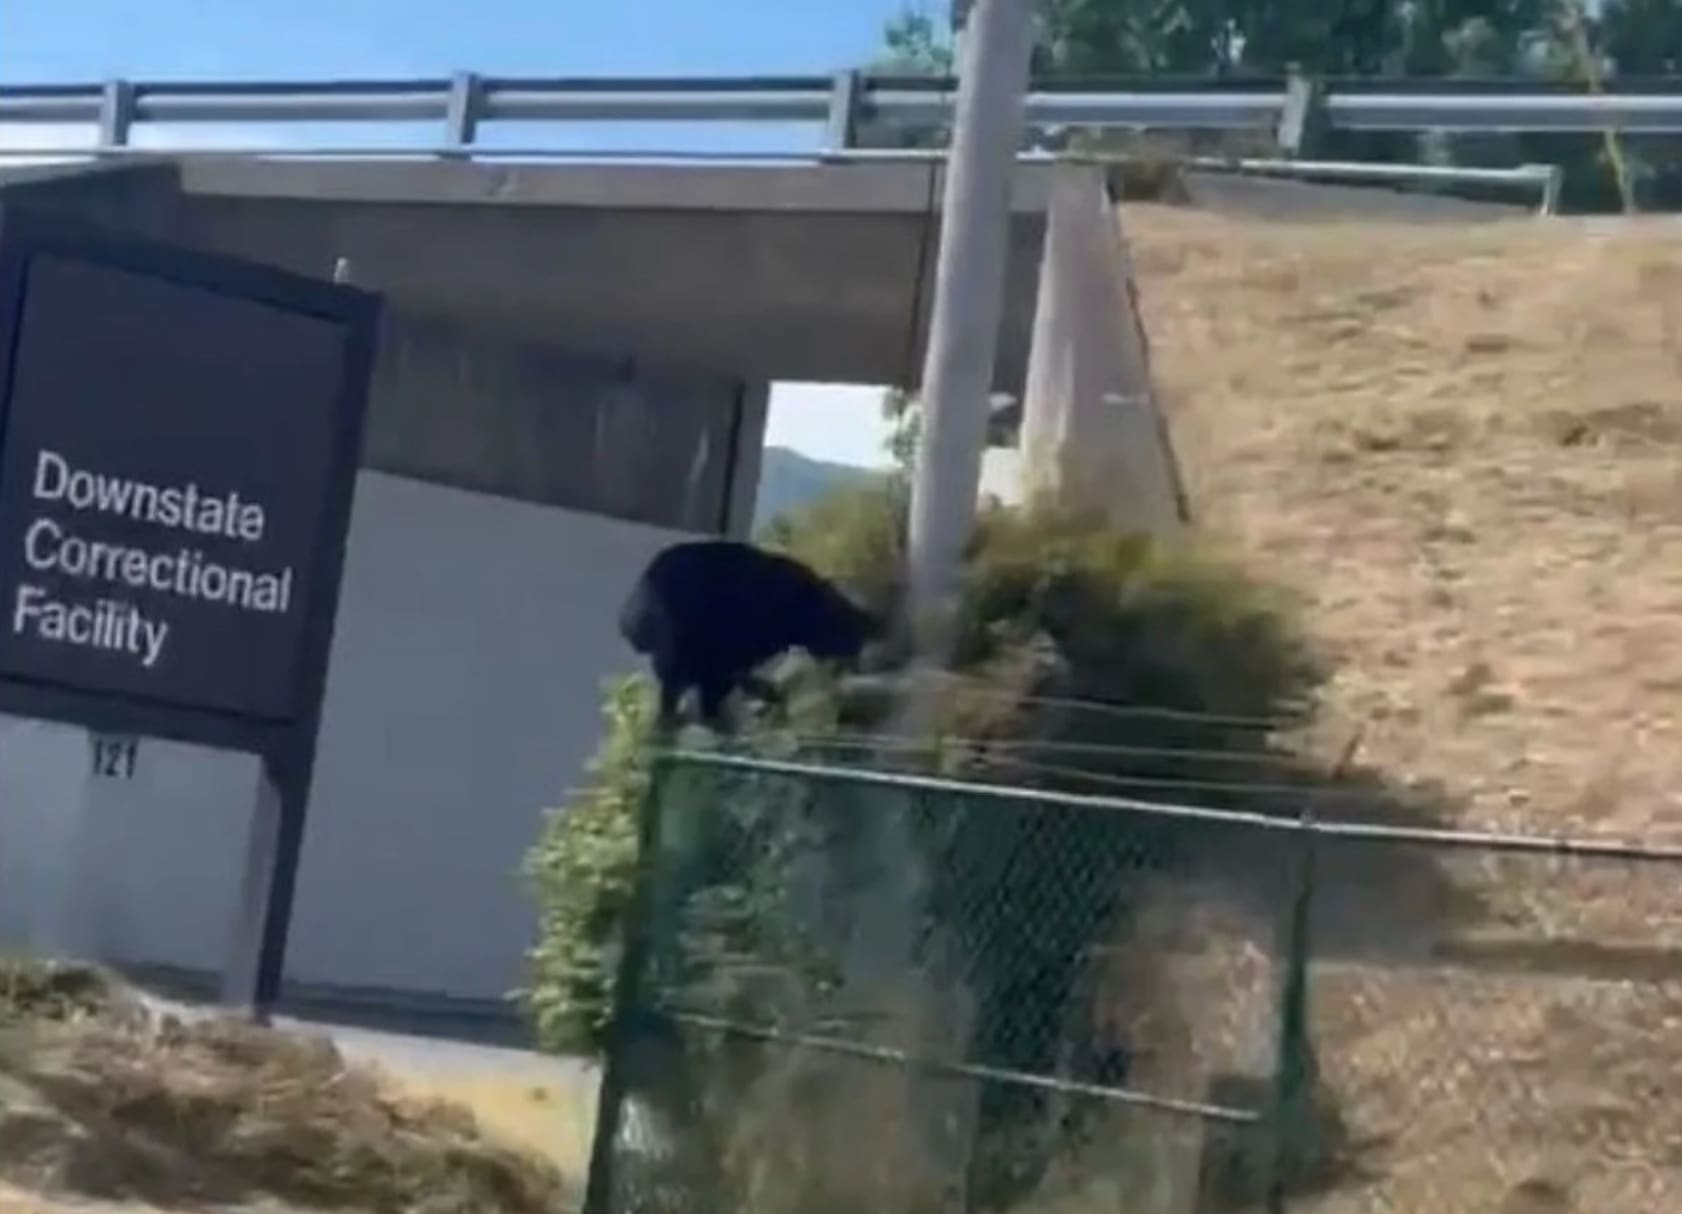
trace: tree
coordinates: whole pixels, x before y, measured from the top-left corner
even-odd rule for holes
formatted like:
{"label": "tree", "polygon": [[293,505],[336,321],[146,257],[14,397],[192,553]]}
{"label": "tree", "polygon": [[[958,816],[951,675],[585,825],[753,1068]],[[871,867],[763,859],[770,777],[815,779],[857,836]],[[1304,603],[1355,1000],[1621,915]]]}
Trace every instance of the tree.
{"label": "tree", "polygon": [[874,70],[889,74],[930,75],[950,75],[955,67],[954,48],[949,27],[924,8],[907,7],[889,21],[884,31],[884,51],[873,66]]}
{"label": "tree", "polygon": [[1597,24],[1600,34],[1600,45],[1618,73],[1630,75],[1682,75],[1682,4],[1675,0],[1608,0],[1601,8]]}
{"label": "tree", "polygon": [[[1603,58],[1609,75],[1682,75],[1682,0],[1606,0],[1594,19],[1585,24],[1596,53]],[[1633,153],[1631,169],[1638,198],[1647,203],[1673,206],[1682,201],[1682,139],[1675,136],[1654,136],[1625,141],[1627,152]]]}
{"label": "tree", "polygon": [[[1591,13],[1582,0],[1453,0],[1400,4],[1382,0],[1035,0],[1039,21],[1034,70],[1041,76],[1169,75],[1226,77],[1281,74],[1294,66],[1318,76],[1523,76],[1592,86],[1620,75],[1682,73],[1682,0],[1603,0]],[[1537,160],[1565,167],[1568,203],[1597,210],[1618,204],[1617,168],[1623,167],[1650,201],[1682,198],[1682,140],[1661,135],[1611,140],[1597,134],[1458,136],[1340,132],[1325,152],[1340,157],[1505,165]],[[938,75],[952,71],[952,45],[948,33],[926,9],[906,9],[885,31],[884,69]],[[939,143],[939,132],[895,130],[889,138],[901,146]]]}
{"label": "tree", "polygon": [[[1477,69],[1511,72],[1548,28],[1549,11],[1558,0],[1441,0],[1437,3],[1401,5],[1381,0],[1035,0],[1039,21],[1035,69],[1042,74],[1095,76],[1157,73],[1181,75],[1280,74],[1295,65],[1318,75],[1466,75]],[[927,9],[909,7],[886,26],[880,69],[941,75],[953,67],[950,34]],[[1678,0],[1619,0],[1659,11],[1675,10]]]}

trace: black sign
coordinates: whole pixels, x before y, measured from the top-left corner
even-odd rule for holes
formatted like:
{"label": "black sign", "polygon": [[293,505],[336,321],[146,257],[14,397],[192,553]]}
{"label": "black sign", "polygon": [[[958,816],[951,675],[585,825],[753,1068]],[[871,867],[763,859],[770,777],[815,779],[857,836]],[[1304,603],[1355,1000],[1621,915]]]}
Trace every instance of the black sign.
{"label": "black sign", "polygon": [[[210,741],[191,722],[214,718],[259,730],[303,725],[314,736],[366,401],[375,301],[364,293],[223,258],[117,240],[32,214],[0,216],[0,338],[9,350],[0,423],[0,681],[123,708],[121,729]],[[96,728],[118,727],[108,710],[81,722]]]}

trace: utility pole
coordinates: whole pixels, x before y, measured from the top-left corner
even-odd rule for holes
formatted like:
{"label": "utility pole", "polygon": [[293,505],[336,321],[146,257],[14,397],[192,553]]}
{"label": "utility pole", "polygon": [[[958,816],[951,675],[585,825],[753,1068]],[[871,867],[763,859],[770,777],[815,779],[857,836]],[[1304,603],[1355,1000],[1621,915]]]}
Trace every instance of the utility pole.
{"label": "utility pole", "polygon": [[952,51],[953,72],[956,73],[966,30],[968,26],[970,14],[974,7],[976,0],[950,0],[949,27],[952,33],[951,47]]}
{"label": "utility pole", "polygon": [[947,165],[932,314],[922,381],[922,424],[912,497],[909,541],[908,614],[920,660],[942,662],[962,552],[973,526],[1001,319],[1011,200],[1033,41],[1032,0],[958,0],[968,11],[961,44],[955,120]]}
{"label": "utility pole", "polygon": [[[911,503],[906,620],[915,649],[912,673],[890,731],[913,739],[926,735],[938,707],[938,687],[926,673],[949,660],[961,555],[973,528],[998,340],[1016,161],[1023,134],[1023,99],[1029,75],[1033,0],[954,0],[954,18],[969,10],[958,48],[958,90],[945,181],[931,320],[921,386],[921,428]],[[928,876],[904,814],[871,813],[856,846],[882,876],[872,885],[870,926],[857,934],[856,964],[848,972],[882,973],[892,1001],[907,1011],[918,1050],[970,1035],[970,1004],[949,932],[922,923],[917,908],[925,906]],[[929,1166],[912,1191],[943,1209],[969,1209],[964,1180],[974,1141],[978,1105],[974,1091],[910,1071],[905,1078],[909,1131]],[[907,754],[887,752],[879,760],[889,766],[907,761]]]}

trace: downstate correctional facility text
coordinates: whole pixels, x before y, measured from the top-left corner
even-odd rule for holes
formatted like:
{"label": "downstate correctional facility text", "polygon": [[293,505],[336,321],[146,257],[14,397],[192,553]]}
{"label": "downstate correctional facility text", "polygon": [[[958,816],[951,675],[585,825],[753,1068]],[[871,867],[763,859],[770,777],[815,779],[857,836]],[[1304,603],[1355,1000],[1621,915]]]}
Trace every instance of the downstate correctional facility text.
{"label": "downstate correctional facility text", "polygon": [[[41,511],[23,530],[23,557],[27,570],[58,582],[58,593],[28,575],[18,584],[10,615],[13,634],[130,656],[149,670],[167,659],[172,624],[158,613],[148,614],[132,597],[133,592],[175,596],[257,613],[284,614],[291,608],[294,568],[258,569],[219,563],[191,544],[195,536],[255,545],[262,542],[268,520],[263,505],[232,492],[211,492],[192,482],[167,486],[75,466],[57,450],[41,449],[35,461],[30,499]],[[130,519],[158,529],[158,544],[122,544],[80,536],[75,529],[75,515],[100,514]],[[65,584],[86,584],[86,591],[63,591]]]}

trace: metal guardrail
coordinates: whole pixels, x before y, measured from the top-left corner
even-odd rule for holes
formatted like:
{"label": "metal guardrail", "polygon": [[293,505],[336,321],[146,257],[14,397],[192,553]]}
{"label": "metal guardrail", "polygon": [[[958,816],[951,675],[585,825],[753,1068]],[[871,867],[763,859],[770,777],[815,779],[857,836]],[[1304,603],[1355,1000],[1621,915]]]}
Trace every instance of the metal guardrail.
{"label": "metal guardrail", "polygon": [[1529,164],[1506,168],[1489,168],[1401,163],[1314,161],[1295,159],[1189,157],[1181,161],[1186,167],[1246,175],[1369,184],[1426,183],[1517,187],[1536,191],[1538,215],[1555,215],[1564,183],[1564,170],[1553,164]]}
{"label": "metal guardrail", "polygon": [[[928,160],[944,153],[866,148],[859,136],[872,123],[936,126],[950,118],[956,84],[943,79],[844,72],[828,77],[527,79],[483,77],[465,72],[446,79],[278,82],[105,82],[100,84],[0,85],[0,124],[87,124],[97,140],[89,145],[0,148],[0,159],[173,154],[349,159],[467,157],[504,160],[717,163],[855,162],[867,160]],[[1682,77],[1623,80],[1594,95],[1557,83],[1508,80],[1329,79],[1308,90],[1302,81],[1279,77],[1248,80],[1141,78],[1036,81],[1027,99],[1026,121],[1031,127],[1281,132],[1301,124],[1301,106],[1313,105],[1325,127],[1343,130],[1576,133],[1604,130],[1682,134]],[[811,151],[761,152],[573,149],[487,145],[477,139],[485,123],[821,123],[824,138]],[[440,123],[441,141],[424,146],[394,142],[354,147],[136,147],[131,138],[137,124]],[[1193,167],[1258,174],[1359,182],[1439,182],[1537,189],[1541,213],[1553,213],[1560,190],[1560,171],[1544,164],[1497,169],[1312,161],[1191,158]]]}
{"label": "metal guardrail", "polygon": [[[845,72],[833,77],[652,79],[518,79],[459,74],[452,78],[373,81],[151,83],[115,80],[96,85],[0,85],[0,123],[97,123],[103,144],[123,145],[134,123],[442,122],[449,143],[471,143],[479,125],[490,122],[826,122],[839,137],[859,122],[939,122],[950,116],[954,92],[948,81]],[[1617,81],[1609,91],[1590,94],[1555,85],[1518,81],[1330,80],[1319,82],[1324,119],[1334,129],[1377,131],[1524,132],[1590,132],[1608,128],[1645,133],[1682,133],[1682,77]],[[1293,82],[1282,78],[1234,82],[1120,79],[1035,82],[1026,103],[1031,125],[1158,129],[1267,129],[1279,124],[1294,93]]]}
{"label": "metal guardrail", "polygon": [[1460,133],[1593,133],[1609,129],[1625,133],[1682,134],[1682,91],[1668,95],[1597,94],[1483,96],[1331,93],[1324,100],[1326,119],[1333,129],[1372,131],[1408,131],[1437,130]]}
{"label": "metal guardrail", "polygon": [[[570,149],[550,147],[472,147],[464,152],[460,145],[336,147],[145,147],[111,146],[0,148],[0,164],[37,161],[251,158],[273,161],[391,162],[466,159],[497,162],[744,166],[936,163],[946,159],[944,149],[851,149],[813,152],[602,149]],[[1537,213],[1544,216],[1556,213],[1564,172],[1556,165],[1528,165],[1498,169],[1392,163],[1202,157],[1181,157],[1184,166],[1205,171],[1350,183],[1390,184],[1422,182],[1509,187],[1537,191]],[[1059,155],[1042,151],[1026,151],[1018,155],[1019,165],[1052,164]]]}

